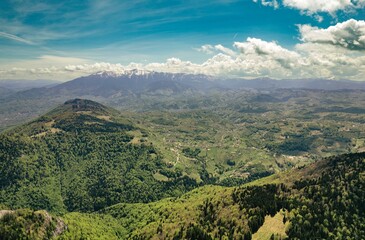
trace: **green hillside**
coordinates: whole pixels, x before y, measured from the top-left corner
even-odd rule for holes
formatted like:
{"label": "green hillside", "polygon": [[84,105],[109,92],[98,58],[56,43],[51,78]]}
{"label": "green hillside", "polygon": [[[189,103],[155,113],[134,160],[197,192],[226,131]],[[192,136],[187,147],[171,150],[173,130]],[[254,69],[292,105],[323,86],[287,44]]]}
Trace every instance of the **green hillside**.
{"label": "green hillside", "polygon": [[[365,154],[348,154],[336,157],[326,158],[308,167],[293,170],[286,173],[285,177],[277,176],[277,184],[263,184],[259,180],[249,185],[233,188],[214,186],[204,186],[178,197],[164,199],[156,202],[146,203],[120,203],[91,214],[79,213],[67,213],[61,218],[68,228],[61,235],[53,237],[59,239],[210,239],[264,239],[268,236],[272,239],[362,239],[365,235],[364,219]],[[266,226],[272,224],[272,216],[276,221],[276,228]],[[4,222],[1,229],[4,233]]]}
{"label": "green hillside", "polygon": [[[177,196],[197,186],[196,181],[168,168],[161,155],[151,143],[138,141],[135,139],[143,135],[147,137],[147,133],[136,127],[130,122],[120,117],[116,111],[92,101],[76,99],[70,101],[28,124],[18,127],[0,135],[0,202],[12,208],[21,208],[44,209],[56,213],[62,213],[68,211],[81,211],[85,212],[94,211],[121,202],[148,202],[171,196]],[[168,173],[169,178],[163,182],[158,180],[153,176],[160,172]]]}
{"label": "green hillside", "polygon": [[[285,221],[289,222],[284,230],[290,239],[360,239],[365,236],[364,219],[364,194],[365,154],[350,154],[325,159],[310,167],[292,171],[287,175],[292,175],[292,182],[286,182],[288,178],[282,178],[280,184],[273,184],[244,186],[236,188],[227,188],[208,186],[197,189],[178,198],[166,199],[154,203],[133,205],[127,204],[119,204],[100,211],[114,217],[130,232],[127,238],[136,239],[184,239],[250,239],[252,234],[258,231],[263,224],[267,215],[274,216],[283,208]],[[328,167],[323,169],[323,163]],[[200,238],[196,236],[205,236]]]}

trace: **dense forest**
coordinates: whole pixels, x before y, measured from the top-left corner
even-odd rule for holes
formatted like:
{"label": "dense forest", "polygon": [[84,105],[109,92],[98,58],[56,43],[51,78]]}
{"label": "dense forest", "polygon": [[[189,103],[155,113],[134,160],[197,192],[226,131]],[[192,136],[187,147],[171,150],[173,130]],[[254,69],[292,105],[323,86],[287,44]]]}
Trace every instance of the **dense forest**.
{"label": "dense forest", "polygon": [[[286,236],[280,236],[272,235],[272,239],[286,238],[291,239],[361,239],[365,237],[364,193],[365,183],[364,179],[365,167],[365,153],[361,154],[350,154],[327,158],[319,162],[326,165],[325,169],[321,169],[320,165],[314,169],[315,175],[305,175],[306,170],[295,170],[290,173],[296,180],[290,183],[268,184],[261,185],[259,181],[257,185],[243,186],[228,190],[216,189],[205,196],[196,209],[198,212],[193,221],[172,216],[156,220],[160,222],[154,232],[150,227],[158,225],[148,224],[141,233],[132,239],[147,239],[159,234],[168,239],[251,239],[263,224],[267,215],[274,216],[281,210],[284,214],[283,223],[287,223],[285,227]],[[169,231],[169,224],[178,220],[179,230],[170,236],[164,231]],[[175,216],[174,208],[178,210],[182,201],[176,198],[174,207],[169,206],[165,209]],[[118,218],[118,206],[105,211]]]}
{"label": "dense forest", "polygon": [[[82,239],[86,238],[125,239],[256,239],[255,234],[265,223],[267,216],[275,216],[280,212],[284,215],[283,220],[284,236],[272,232],[271,239],[362,239],[365,235],[364,220],[364,188],[365,154],[348,154],[321,160],[312,166],[290,171],[278,184],[267,184],[264,179],[239,187],[231,188],[208,186],[196,189],[180,197],[163,199],[155,202],[134,204],[120,203],[91,214],[69,213],[64,215],[60,218],[48,216],[53,224],[45,224],[45,213],[26,210],[9,211],[0,223],[0,232],[3,239],[17,239],[31,232],[30,239],[46,239],[50,235],[56,239]],[[62,229],[61,234],[56,234],[55,229]],[[289,175],[293,182],[287,182]]]}
{"label": "dense forest", "polygon": [[315,179],[308,179],[295,182],[292,192],[293,194],[288,198],[286,207],[290,211],[287,218],[290,222],[289,228],[287,232],[290,239],[362,239],[365,235],[365,206],[364,202],[365,196],[365,153],[359,154],[350,154],[332,158],[328,160],[328,170],[322,173],[320,177]]}
{"label": "dense forest", "polygon": [[[123,123],[96,117],[107,114],[113,116],[112,111],[95,103],[79,101],[67,103],[63,106],[40,118],[28,125],[14,129],[7,133],[0,135],[0,187],[0,202],[12,208],[22,208],[43,209],[57,213],[68,211],[80,211],[85,212],[94,211],[121,202],[148,202],[171,196],[177,196],[196,187],[198,182],[179,173],[175,173],[167,167],[160,154],[152,144],[134,144],[130,141],[135,137],[127,131],[136,130],[131,124]],[[157,181],[152,175],[158,171],[170,173],[168,181]]]}

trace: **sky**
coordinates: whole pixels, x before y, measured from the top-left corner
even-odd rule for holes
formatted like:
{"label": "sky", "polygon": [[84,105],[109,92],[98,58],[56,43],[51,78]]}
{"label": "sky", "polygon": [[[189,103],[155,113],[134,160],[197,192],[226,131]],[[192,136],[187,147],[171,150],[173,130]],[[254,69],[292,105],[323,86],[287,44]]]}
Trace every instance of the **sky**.
{"label": "sky", "polygon": [[68,80],[102,71],[122,72],[131,69],[139,69],[163,72],[175,72],[207,74],[220,77],[294,79],[314,78],[345,79],[365,81],[365,0],[173,0],[86,0],[82,1],[68,0],[0,0],[0,79],[39,79]]}

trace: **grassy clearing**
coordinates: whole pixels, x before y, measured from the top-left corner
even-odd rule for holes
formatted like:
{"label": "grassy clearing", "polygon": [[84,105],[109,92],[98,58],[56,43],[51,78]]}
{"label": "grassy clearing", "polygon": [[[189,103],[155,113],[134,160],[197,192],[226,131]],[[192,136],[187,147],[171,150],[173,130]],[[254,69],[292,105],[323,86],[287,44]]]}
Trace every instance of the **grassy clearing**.
{"label": "grassy clearing", "polygon": [[271,236],[273,234],[281,236],[283,238],[287,237],[286,233],[285,232],[286,225],[288,225],[288,222],[284,224],[283,219],[284,219],[284,215],[283,211],[279,211],[274,217],[268,216],[265,217],[265,219],[264,223],[256,233],[252,235],[252,239],[255,240],[269,240]]}

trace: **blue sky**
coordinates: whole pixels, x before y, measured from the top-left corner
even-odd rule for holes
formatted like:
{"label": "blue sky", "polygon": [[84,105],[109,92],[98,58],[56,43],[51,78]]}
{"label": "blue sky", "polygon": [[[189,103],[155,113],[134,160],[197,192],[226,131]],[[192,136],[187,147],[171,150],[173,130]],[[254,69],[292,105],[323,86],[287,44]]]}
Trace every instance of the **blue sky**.
{"label": "blue sky", "polygon": [[[342,58],[357,59],[356,63],[352,63],[354,68],[364,63],[362,41],[365,46],[365,13],[363,0],[350,1],[326,0],[312,1],[312,4],[303,4],[303,0],[213,0],[209,1],[191,0],[161,0],[149,1],[145,0],[123,1],[114,0],[58,1],[1,0],[0,5],[0,78],[51,78],[64,80],[102,70],[122,70],[127,68],[136,67],[159,71],[187,72],[244,77],[273,77],[277,78],[314,77],[361,79],[362,70],[355,75],[344,70],[340,71],[330,64],[337,63],[325,63],[335,70],[321,69],[317,75],[306,70],[307,65],[316,63],[312,55],[314,48],[327,50],[321,55],[331,55],[338,47],[342,55],[336,55],[338,60],[348,61]],[[360,42],[352,48],[340,43],[348,40]],[[249,69],[250,64],[265,66],[271,64],[271,68],[264,67],[253,70]],[[337,29],[347,32],[341,40],[333,36],[341,35]],[[357,36],[346,36],[354,27]],[[291,62],[278,56],[287,54]],[[313,34],[323,37],[318,40]],[[329,59],[321,59],[321,64]],[[316,27],[322,32],[316,33]],[[339,28],[330,30],[331,27]],[[284,69],[274,70],[279,67]]]}

